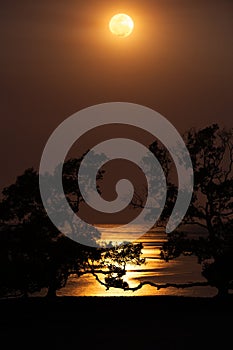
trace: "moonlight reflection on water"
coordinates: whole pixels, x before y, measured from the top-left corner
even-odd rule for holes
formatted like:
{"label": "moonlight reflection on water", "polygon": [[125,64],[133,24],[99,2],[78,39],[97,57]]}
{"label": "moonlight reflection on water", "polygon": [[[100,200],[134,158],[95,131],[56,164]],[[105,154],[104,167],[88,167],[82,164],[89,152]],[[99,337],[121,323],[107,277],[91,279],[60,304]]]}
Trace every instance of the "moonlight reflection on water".
{"label": "moonlight reflection on water", "polygon": [[[166,235],[163,231],[151,230],[140,239],[139,241],[143,243],[143,257],[146,258],[146,263],[140,266],[128,265],[125,279],[131,287],[135,286],[143,281],[150,281],[158,283],[185,283],[199,281],[205,281],[201,274],[201,265],[197,263],[196,257],[181,257],[169,262],[166,262],[160,259],[160,248],[166,240]],[[156,288],[147,285],[134,292],[130,291],[124,291],[120,289],[112,288],[107,291],[103,286],[98,283],[92,275],[84,275],[79,278],[72,276],[70,277],[65,288],[63,288],[57,292],[57,295],[62,296],[141,296],[164,295],[176,295],[200,297],[211,297],[215,295],[217,291],[212,287],[196,287],[183,289],[169,288],[157,290]],[[120,239],[120,227],[116,227],[119,233],[119,241]]]}

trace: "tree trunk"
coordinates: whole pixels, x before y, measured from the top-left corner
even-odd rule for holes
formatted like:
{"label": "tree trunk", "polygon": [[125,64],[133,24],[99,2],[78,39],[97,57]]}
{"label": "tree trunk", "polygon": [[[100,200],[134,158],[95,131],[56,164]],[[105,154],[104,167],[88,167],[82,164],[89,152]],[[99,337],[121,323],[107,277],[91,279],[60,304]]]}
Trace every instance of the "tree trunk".
{"label": "tree trunk", "polygon": [[56,293],[56,289],[52,283],[48,288],[48,291],[46,297],[48,298],[52,298],[50,299],[55,298],[57,297]]}
{"label": "tree trunk", "polygon": [[218,288],[217,298],[218,297],[224,298],[227,297],[229,294],[229,290],[228,285],[224,285],[216,287]]}
{"label": "tree trunk", "polygon": [[56,279],[57,275],[57,266],[56,262],[52,259],[50,263],[49,269],[48,290],[47,295],[45,295],[49,298],[56,298],[57,283]]}

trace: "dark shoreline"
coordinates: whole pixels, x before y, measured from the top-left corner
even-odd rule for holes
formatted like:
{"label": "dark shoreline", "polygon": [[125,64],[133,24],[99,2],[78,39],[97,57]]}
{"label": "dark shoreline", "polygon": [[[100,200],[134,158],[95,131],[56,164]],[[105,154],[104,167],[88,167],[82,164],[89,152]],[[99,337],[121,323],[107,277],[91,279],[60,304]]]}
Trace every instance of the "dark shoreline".
{"label": "dark shoreline", "polygon": [[233,311],[233,294],[232,294],[225,298],[217,297],[199,297],[177,296],[162,295],[150,296],[108,296],[104,297],[100,296],[59,296],[55,298],[40,297],[16,298],[13,297],[0,299],[0,307],[1,313],[8,310],[19,310],[22,308],[26,311],[39,311],[45,308],[55,309],[58,307],[62,312],[75,310],[77,308],[82,311],[87,310],[90,312],[94,309],[103,308],[109,311],[109,305],[116,309],[115,312],[121,312],[124,307],[132,308],[132,312],[136,306],[142,313],[145,307],[155,308],[180,312],[200,312],[228,312]]}
{"label": "dark shoreline", "polygon": [[[209,349],[211,345],[221,347],[231,339],[231,326],[233,311],[233,295],[226,299],[214,298],[162,296],[146,297],[59,297],[52,301],[47,298],[11,299],[0,300],[0,337],[10,345],[15,346],[31,344],[31,347],[49,345],[54,348],[68,345],[83,349],[102,349],[106,348],[113,349],[136,349],[161,349],[178,349],[182,348],[193,349]],[[79,345],[83,342],[83,346]]]}

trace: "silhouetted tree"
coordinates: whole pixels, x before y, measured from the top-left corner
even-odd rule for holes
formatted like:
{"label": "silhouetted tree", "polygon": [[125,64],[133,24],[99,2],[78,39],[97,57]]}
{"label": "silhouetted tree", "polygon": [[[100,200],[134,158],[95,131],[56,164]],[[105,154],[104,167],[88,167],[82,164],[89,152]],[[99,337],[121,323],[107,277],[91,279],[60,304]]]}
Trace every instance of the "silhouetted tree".
{"label": "silhouetted tree", "polygon": [[197,239],[191,238],[186,234],[180,230],[168,235],[168,241],[164,245],[160,256],[167,261],[182,255],[196,255],[203,268],[202,273],[210,285],[217,287],[219,295],[226,295],[229,289],[233,287],[233,136],[233,130],[220,129],[219,125],[215,124],[200,130],[190,129],[184,136],[185,141],[190,153],[194,170],[194,191],[192,201],[186,216],[182,223],[184,225],[191,225],[193,233],[197,227],[202,228],[203,234],[196,234]]}
{"label": "silhouetted tree", "polygon": [[[219,125],[215,124],[202,129],[192,129],[186,132],[183,137],[190,154],[194,171],[194,190],[190,206],[178,229],[167,235],[167,239],[161,250],[161,258],[167,261],[177,258],[181,255],[187,256],[196,255],[198,263],[202,264],[202,274],[208,282],[194,282],[178,284],[174,283],[159,284],[149,281],[141,282],[138,286],[128,289],[137,290],[146,285],[150,285],[159,289],[168,287],[185,288],[210,285],[217,288],[219,297],[228,294],[229,289],[233,289],[233,136],[233,129],[220,129]],[[165,207],[159,220],[155,225],[165,227],[174,206],[177,196],[178,188],[176,175],[170,154],[160,142],[156,141],[150,146],[150,150],[161,163],[167,179],[167,198]],[[131,203],[135,207],[144,208],[146,188],[141,188],[135,193]],[[150,176],[150,181],[155,184],[160,181],[149,160],[145,158]],[[181,163],[185,166],[185,158],[179,153]],[[150,211],[152,216],[155,209],[151,206]],[[201,228],[201,232],[197,228]]]}
{"label": "silhouetted tree", "polygon": [[[92,273],[96,278],[100,273],[105,275],[106,283],[112,286],[119,284],[126,272],[125,265],[126,261],[137,264],[144,262],[140,257],[142,246],[137,244],[130,244],[108,248],[103,247],[95,248],[80,244],[59,232],[49,219],[42,203],[39,188],[39,176],[36,170],[29,168],[22,175],[17,177],[16,182],[3,190],[3,198],[0,203],[0,296],[17,295],[22,295],[26,296],[30,293],[38,292],[46,288],[48,297],[54,297],[57,290],[65,286],[68,278],[71,274],[75,274],[79,277],[87,273]],[[83,158],[78,159],[71,159],[65,162],[63,169],[63,177],[64,191],[74,212],[78,212],[80,203],[83,199],[78,186],[78,169]],[[96,240],[100,237],[98,230],[94,228],[83,234],[91,235],[91,240]],[[59,193],[57,203],[51,203],[53,211],[60,211],[62,216],[62,210],[59,206]],[[102,179],[102,172],[98,172],[97,180]],[[76,231],[80,230],[85,231],[85,227],[75,227]],[[98,165],[100,155],[93,158]],[[46,181],[50,184],[50,175],[47,175]],[[55,190],[48,186],[48,190]],[[79,231],[73,234],[79,235]]]}

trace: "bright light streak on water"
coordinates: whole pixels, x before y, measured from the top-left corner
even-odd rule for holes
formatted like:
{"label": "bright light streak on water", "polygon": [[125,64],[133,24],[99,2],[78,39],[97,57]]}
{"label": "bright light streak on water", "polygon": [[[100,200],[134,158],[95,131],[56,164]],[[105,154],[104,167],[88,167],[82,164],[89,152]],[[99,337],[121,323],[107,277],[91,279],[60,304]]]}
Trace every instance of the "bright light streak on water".
{"label": "bright light streak on water", "polygon": [[[185,283],[199,281],[206,281],[201,274],[201,266],[197,262],[197,257],[181,257],[170,262],[166,262],[160,259],[160,249],[162,245],[166,240],[166,234],[162,231],[152,230],[139,239],[143,244],[142,257],[146,257],[146,264],[139,266],[128,265],[127,268],[128,271],[124,279],[133,287],[144,281],[151,281],[157,283]],[[71,276],[65,288],[61,289],[57,294],[60,296],[130,296],[173,295],[209,297],[214,296],[217,291],[215,288],[209,287],[196,287],[183,289],[169,288],[157,290],[156,288],[147,285],[135,292],[128,291],[124,291],[120,289],[110,288],[110,290],[106,291],[105,287],[99,284],[92,275],[85,275],[79,278]],[[116,231],[119,235],[119,241],[121,241],[120,231],[120,227],[116,227]],[[113,237],[116,237],[115,232]]]}

